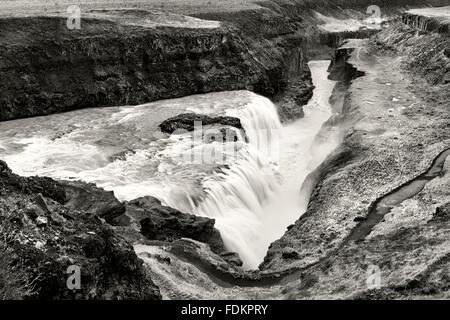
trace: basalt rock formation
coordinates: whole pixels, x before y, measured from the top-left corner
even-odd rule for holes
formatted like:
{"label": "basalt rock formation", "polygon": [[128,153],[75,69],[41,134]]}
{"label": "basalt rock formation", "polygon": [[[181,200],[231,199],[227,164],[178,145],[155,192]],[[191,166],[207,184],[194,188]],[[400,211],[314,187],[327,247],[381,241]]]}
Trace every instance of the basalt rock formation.
{"label": "basalt rock formation", "polygon": [[[409,21],[411,13],[406,13],[403,19],[404,23],[400,22],[383,31],[374,38],[376,42],[384,47],[398,51],[408,57],[404,62],[407,68],[420,75],[433,84],[437,85],[450,83],[450,61],[449,57],[450,47],[450,40],[448,35],[441,32],[442,31],[439,27],[431,28],[429,24],[423,23],[416,24]],[[446,25],[444,20],[441,25]],[[422,18],[427,19],[427,16]],[[426,31],[430,29],[433,31]]]}
{"label": "basalt rock formation", "polygon": [[[447,271],[450,265],[448,191],[449,175],[448,161],[442,164],[441,172],[416,193],[399,194],[404,198],[356,240],[351,235],[365,226],[375,205],[422,175],[442,151],[450,147],[448,100],[449,46],[446,23],[408,13],[397,23],[377,35],[372,41],[353,41],[337,51],[330,76],[346,84],[337,87],[346,90],[333,97],[342,114],[335,120],[342,123],[345,134],[342,145],[314,172],[316,184],[306,213],[277,241],[271,245],[260,272],[246,274],[233,267],[241,263],[235,255],[222,252],[222,243],[212,220],[183,213],[161,205],[156,199],[148,197],[122,204],[110,194],[94,186],[76,182],[58,182],[48,178],[20,177],[12,173],[4,162],[0,162],[0,232],[12,236],[0,242],[0,253],[8,246],[8,264],[23,272],[20,279],[34,283],[34,296],[25,288],[26,298],[62,299],[157,299],[162,297],[124,235],[130,230],[168,246],[169,260],[162,258],[164,264],[202,266],[189,269],[215,281],[214,287],[249,286],[248,291],[242,290],[244,297],[266,297],[311,298],[375,298],[448,297],[450,285]],[[220,26],[192,28],[147,25],[116,20],[118,15],[138,15],[143,20],[154,15],[146,11],[121,10],[105,16],[85,17],[81,30],[68,30],[62,17],[1,18],[0,23],[0,120],[42,115],[81,108],[143,103],[154,100],[215,91],[248,89],[274,99],[288,119],[301,116],[300,106],[310,100],[312,89],[310,73],[306,65],[308,40],[318,34],[313,10],[327,14],[339,7],[346,9],[354,1],[280,1],[265,1],[255,10],[191,14],[203,19],[221,20]],[[76,291],[67,289],[67,267],[81,266],[82,288]],[[381,274],[382,286],[374,290],[367,286],[368,269]],[[192,129],[192,115],[187,122],[180,118],[163,129],[170,133],[178,127]],[[337,41],[351,34],[323,36],[321,44],[336,45]],[[383,0],[358,1],[363,12],[369,4],[386,5]],[[425,4],[430,2],[401,0],[397,6]],[[237,119],[228,119],[223,125],[241,126]],[[233,287],[227,294],[235,297],[238,290]],[[149,258],[162,259],[159,253]]]}
{"label": "basalt rock formation", "polygon": [[[403,24],[422,31],[437,33],[445,35],[450,35],[450,19],[437,15],[427,15],[427,11],[421,10],[411,10],[407,12],[403,13],[401,19]],[[433,8],[429,10],[432,12]],[[442,10],[446,10],[444,7]]]}

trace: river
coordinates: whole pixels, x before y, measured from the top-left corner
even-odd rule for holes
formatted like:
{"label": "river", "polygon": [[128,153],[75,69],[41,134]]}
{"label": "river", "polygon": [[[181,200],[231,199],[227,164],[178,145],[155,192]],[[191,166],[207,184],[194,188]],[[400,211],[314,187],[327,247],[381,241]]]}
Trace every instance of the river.
{"label": "river", "polygon": [[[94,183],[108,190],[113,190],[117,198],[124,201],[148,195],[157,197],[165,204],[183,211],[216,219],[216,225],[228,250],[238,252],[244,263],[244,269],[255,269],[262,261],[270,243],[279,238],[285,232],[286,227],[296,221],[306,209],[308,194],[301,194],[300,189],[307,175],[319,165],[337,144],[337,141],[327,141],[313,147],[314,140],[322,125],[332,115],[328,100],[335,84],[326,78],[329,61],[312,61],[310,65],[315,86],[314,96],[305,108],[305,117],[292,123],[281,125],[274,105],[270,100],[247,91],[220,92],[155,102],[139,106],[127,106],[78,110],[61,114],[10,121],[0,123],[0,158],[6,161],[15,173],[26,176],[37,175],[69,180],[81,180]],[[236,141],[224,143],[199,140],[191,133],[170,136],[159,132],[158,124],[168,118],[184,112],[195,112],[212,115],[228,115],[240,118],[248,139],[248,144],[243,137]],[[199,154],[210,154],[219,155],[220,161],[192,161]]]}

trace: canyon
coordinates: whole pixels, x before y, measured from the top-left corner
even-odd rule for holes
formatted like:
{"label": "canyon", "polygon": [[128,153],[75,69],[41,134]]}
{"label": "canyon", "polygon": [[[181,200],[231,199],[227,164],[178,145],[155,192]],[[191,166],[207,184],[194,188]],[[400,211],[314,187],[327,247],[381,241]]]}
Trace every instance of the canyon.
{"label": "canyon", "polygon": [[[0,243],[6,262],[22,270],[11,283],[24,285],[23,292],[6,292],[13,297],[36,299],[376,299],[448,298],[449,286],[449,133],[450,119],[448,98],[450,78],[449,10],[448,1],[396,1],[395,5],[380,1],[236,1],[206,5],[173,1],[80,3],[84,13],[80,30],[66,29],[65,2],[49,4],[42,0],[24,9],[19,0],[0,3],[0,119],[1,189],[0,232],[13,235]],[[216,131],[234,131],[233,138],[211,143],[217,153],[224,144],[240,150],[230,163],[196,166],[165,156],[191,145],[192,121],[202,119]],[[277,167],[261,146],[260,128],[281,130],[283,153]],[[66,268],[79,264],[86,283],[79,292],[66,289]],[[376,23],[367,19],[367,6],[378,4],[385,14]],[[382,283],[373,288],[368,282],[374,272]],[[231,190],[234,198],[216,200]],[[171,134],[181,128],[189,133]],[[248,181],[249,188],[242,188],[242,181]],[[26,283],[34,281],[33,291]]]}

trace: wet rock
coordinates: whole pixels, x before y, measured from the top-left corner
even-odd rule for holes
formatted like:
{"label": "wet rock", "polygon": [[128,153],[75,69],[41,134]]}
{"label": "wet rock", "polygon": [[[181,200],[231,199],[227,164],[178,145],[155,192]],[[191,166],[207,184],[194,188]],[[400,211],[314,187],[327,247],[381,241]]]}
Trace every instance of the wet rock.
{"label": "wet rock", "polygon": [[93,184],[75,181],[61,181],[61,184],[65,189],[68,195],[69,201],[64,205],[68,208],[75,210],[80,210],[105,219],[109,223],[115,224],[114,219],[125,213],[125,205],[115,198],[114,193],[97,187]]}
{"label": "wet rock", "polygon": [[215,220],[184,213],[172,208],[162,205],[158,199],[147,196],[148,197],[139,198],[126,203],[127,209],[127,214],[140,221],[141,228],[140,231],[148,240],[158,240],[170,242],[183,238],[190,238],[210,245],[211,249],[216,252],[223,252],[223,244],[219,232],[214,228]]}
{"label": "wet rock", "polygon": [[159,126],[162,132],[171,134],[178,130],[186,132],[187,131],[194,131],[196,121],[202,126],[213,125],[222,125],[234,127],[238,129],[242,129],[242,125],[240,119],[233,117],[225,116],[211,117],[204,115],[193,113],[188,113],[184,114],[181,114],[163,121]]}
{"label": "wet rock", "polygon": [[[205,270],[209,273],[228,282],[233,280],[235,277],[240,278],[245,274],[239,269],[235,263],[231,263],[222,256],[212,251],[210,247],[204,243],[190,239],[182,238],[172,242],[169,248],[169,252],[188,261],[201,269]],[[238,262],[240,260],[237,254],[228,255],[229,258],[233,257],[234,262]],[[226,253],[224,257],[228,257]]]}

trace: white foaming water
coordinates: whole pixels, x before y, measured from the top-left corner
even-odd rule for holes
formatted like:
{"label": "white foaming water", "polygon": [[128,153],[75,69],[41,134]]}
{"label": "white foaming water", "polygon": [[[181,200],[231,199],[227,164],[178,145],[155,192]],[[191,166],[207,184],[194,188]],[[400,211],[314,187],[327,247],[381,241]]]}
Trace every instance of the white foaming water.
{"label": "white foaming water", "polygon": [[[113,190],[120,200],[131,200],[141,196],[150,195],[158,198],[165,204],[183,211],[216,219],[216,224],[228,249],[239,253],[246,268],[256,268],[263,258],[269,244],[281,236],[287,226],[296,220],[306,208],[306,202],[301,200],[300,188],[304,179],[323,159],[335,145],[330,143],[318,157],[311,152],[312,143],[323,122],[331,115],[328,101],[334,82],[326,80],[329,60],[310,63],[316,90],[313,98],[305,109],[306,117],[281,128],[275,106],[268,99],[246,91],[213,93],[157,102],[135,107],[119,107],[81,110],[57,115],[5,122],[0,124],[0,157],[6,161],[14,172],[23,175],[44,175],[61,179],[78,179],[94,183],[108,190]],[[218,115],[224,114],[240,118],[248,139],[248,144],[242,140],[224,143],[215,142],[209,143],[196,139],[193,134],[163,136],[156,126],[168,117],[191,111],[207,114]],[[213,154],[222,161],[208,163],[193,161],[197,155]]]}

